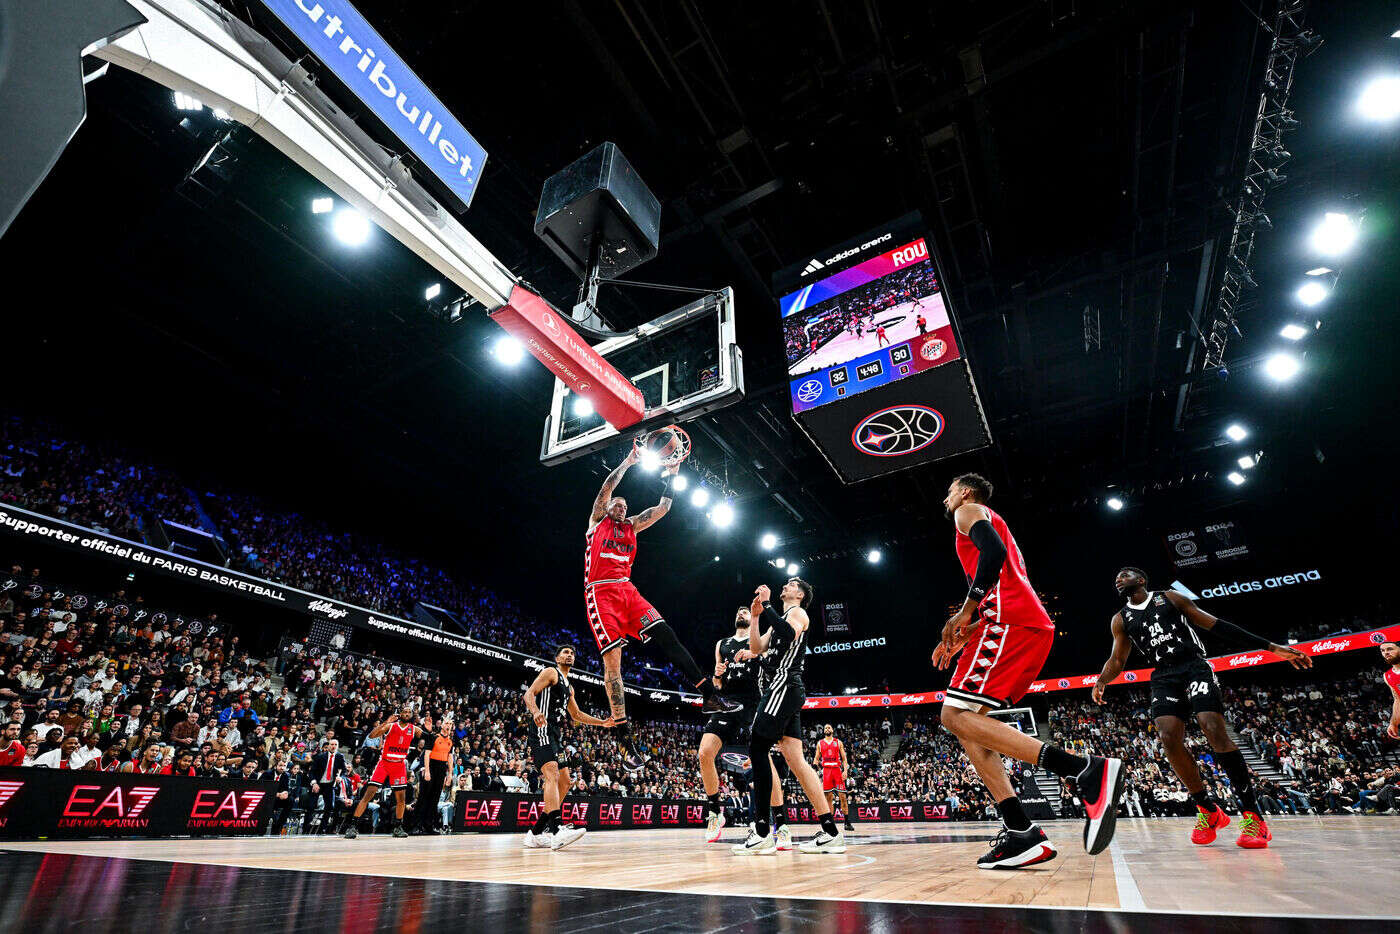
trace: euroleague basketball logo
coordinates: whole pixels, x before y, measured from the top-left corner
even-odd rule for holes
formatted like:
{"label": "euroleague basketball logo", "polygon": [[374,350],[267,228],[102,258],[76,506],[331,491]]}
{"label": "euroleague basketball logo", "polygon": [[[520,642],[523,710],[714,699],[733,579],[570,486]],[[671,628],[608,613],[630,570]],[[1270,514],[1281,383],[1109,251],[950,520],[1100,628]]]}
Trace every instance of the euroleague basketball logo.
{"label": "euroleague basketball logo", "polygon": [[810,379],[805,381],[797,387],[796,395],[799,400],[804,403],[811,403],[820,397],[823,391],[822,383],[818,380],[814,379]]}
{"label": "euroleague basketball logo", "polygon": [[1387,641],[1384,633],[1380,632],[1374,632],[1369,637],[1371,642],[1378,645]]}
{"label": "euroleague basketball logo", "polygon": [[1138,676],[1135,672],[1128,671],[1124,675],[1125,681],[1136,681]]}
{"label": "euroleague basketball logo", "polygon": [[919,351],[921,356],[927,361],[935,361],[939,359],[946,353],[947,347],[946,342],[938,338],[932,338],[923,344]]}
{"label": "euroleague basketball logo", "polygon": [[898,456],[910,454],[926,447],[942,435],[946,421],[937,410],[921,405],[910,404],[885,408],[870,414],[856,425],[851,436],[852,444],[860,451],[872,456]]}

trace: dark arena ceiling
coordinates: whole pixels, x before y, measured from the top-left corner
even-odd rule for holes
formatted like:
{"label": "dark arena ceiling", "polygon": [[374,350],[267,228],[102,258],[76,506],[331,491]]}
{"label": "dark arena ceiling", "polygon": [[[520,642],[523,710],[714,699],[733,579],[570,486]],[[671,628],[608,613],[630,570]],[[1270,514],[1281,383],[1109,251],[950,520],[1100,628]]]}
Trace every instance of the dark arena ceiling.
{"label": "dark arena ceiling", "polygon": [[[1166,3],[1071,0],[924,4],[814,0],[769,3],[639,2],[516,4],[360,0],[357,6],[491,153],[474,205],[460,219],[499,259],[561,307],[572,306],[577,282],[531,231],[542,180],[604,140],[615,141],[663,202],[661,251],[634,278],[735,291],[749,396],[691,426],[698,460],[736,490],[737,524],[722,534],[684,503],[645,540],[638,572],[671,619],[713,626],[759,581],[777,579],[756,542],[768,530],[823,591],[850,599],[864,631],[903,634],[916,662],[962,588],[940,499],[955,472],[985,472],[1069,638],[1056,663],[1077,670],[1100,650],[1117,565],[1166,563],[1159,537],[1173,520],[1242,515],[1256,540],[1300,546],[1329,533],[1328,513],[1361,503],[1364,529],[1394,528],[1395,496],[1384,474],[1394,437],[1397,283],[1395,236],[1400,129],[1356,120],[1351,102],[1369,73],[1400,55],[1393,5],[1341,1],[1309,4],[1307,22],[1326,42],[1298,62],[1289,103],[1298,121],[1256,245],[1251,290],[1225,353],[1227,376],[1203,365],[1200,342],[1220,285],[1270,44],[1260,0]],[[124,443],[172,466],[359,529],[518,594],[537,612],[580,616],[578,541],[590,500],[618,449],[550,469],[537,462],[551,379],[534,362],[504,370],[487,351],[498,330],[477,308],[453,326],[429,316],[421,296],[438,274],[383,233],[358,252],[339,247],[307,206],[323,187],[243,127],[174,110],[169,92],[119,69],[88,86],[89,120],[0,246],[7,290],[7,406]],[[927,219],[991,429],[993,447],[932,466],[844,487],[789,417],[772,273],[910,210]],[[1328,209],[1366,215],[1363,238],[1305,343],[1301,376],[1284,387],[1265,378],[1262,365],[1294,311],[1310,226]],[[601,306],[614,325],[635,326],[675,303],[665,296],[611,288]],[[1241,488],[1225,482],[1238,451],[1221,434],[1227,422],[1245,421],[1265,459]],[[622,491],[644,506],[653,489],[635,476]],[[265,23],[251,4],[230,0],[227,8]]]}

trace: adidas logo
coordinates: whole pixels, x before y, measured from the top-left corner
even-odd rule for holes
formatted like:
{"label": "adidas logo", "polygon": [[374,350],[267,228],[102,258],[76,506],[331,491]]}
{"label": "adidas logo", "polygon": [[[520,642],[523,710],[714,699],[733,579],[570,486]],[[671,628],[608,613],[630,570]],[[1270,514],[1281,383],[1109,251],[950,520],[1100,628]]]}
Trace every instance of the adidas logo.
{"label": "adidas logo", "polygon": [[804,276],[823,268],[825,264],[814,257],[803,270],[802,275]]}

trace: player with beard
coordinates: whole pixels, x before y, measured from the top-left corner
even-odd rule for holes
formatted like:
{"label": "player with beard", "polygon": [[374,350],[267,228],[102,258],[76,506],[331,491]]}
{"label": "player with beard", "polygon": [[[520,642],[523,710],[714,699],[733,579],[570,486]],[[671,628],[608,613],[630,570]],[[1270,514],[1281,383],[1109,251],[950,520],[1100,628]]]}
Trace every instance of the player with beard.
{"label": "player with beard", "polygon": [[825,724],[823,737],[817,744],[813,765],[821,770],[822,783],[828,805],[834,809],[838,794],[844,819],[844,829],[850,831],[854,830],[850,817],[847,783],[849,771],[849,764],[843,742],[834,735],[834,727],[830,724]]}
{"label": "player with beard", "polygon": [[1393,641],[1387,641],[1380,644],[1379,649],[1383,659],[1389,666],[1383,675],[1383,679],[1392,693],[1393,703],[1387,730],[1387,734],[1390,738],[1400,740],[1400,645]]}
{"label": "player with beard", "polygon": [[402,825],[406,804],[406,791],[409,781],[405,759],[420,731],[414,721],[414,710],[412,704],[404,704],[400,710],[378,725],[368,734],[367,739],[384,737],[379,759],[352,814],[347,815],[344,838],[355,839],[358,834],[356,825],[370,801],[385,784],[395,792],[395,802],[392,835],[400,839],[408,836]]}
{"label": "player with beard", "polygon": [[1124,782],[1120,758],[1082,757],[1028,735],[987,715],[987,710],[1009,708],[1023,696],[1040,673],[1054,640],[1055,628],[1029,581],[1024,559],[1005,521],[986,505],[993,486],[978,474],[964,474],[951,481],[944,504],[956,527],[955,551],[970,584],[962,607],[946,622],[932,661],[939,669],[947,668],[960,653],[941,711],[941,722],[959,739],[971,764],[994,799],[1004,827],[977,865],[985,869],[1018,869],[1053,859],[1058,854],[1041,829],[1030,821],[1010,783],[1001,756],[1005,755],[1075,780],[1085,807],[1084,847],[1093,856],[1110,844]]}
{"label": "player with beard", "polygon": [[1211,844],[1229,820],[1219,802],[1207,793],[1193,753],[1184,746],[1186,720],[1194,715],[1241,804],[1242,831],[1236,844],[1243,848],[1265,848],[1273,836],[1260,815],[1249,771],[1241,753],[1227,732],[1219,684],[1195,627],[1216,633],[1246,649],[1264,649],[1278,655],[1298,669],[1311,668],[1312,658],[1293,648],[1279,645],[1201,610],[1189,598],[1172,590],[1149,592],[1145,572],[1126,566],[1115,576],[1115,588],[1127,603],[1111,620],[1113,649],[1092,691],[1093,701],[1103,705],[1105,687],[1122,673],[1133,645],[1153,663],[1151,714],[1165,754],[1199,812],[1190,840],[1197,845]]}

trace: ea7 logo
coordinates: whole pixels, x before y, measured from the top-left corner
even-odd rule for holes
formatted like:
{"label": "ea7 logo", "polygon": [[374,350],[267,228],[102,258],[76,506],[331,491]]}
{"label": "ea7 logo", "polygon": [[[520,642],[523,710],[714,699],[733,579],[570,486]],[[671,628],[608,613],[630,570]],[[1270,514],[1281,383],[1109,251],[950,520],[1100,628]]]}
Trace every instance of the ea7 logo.
{"label": "ea7 logo", "polygon": [[686,813],[687,823],[700,823],[704,820],[703,813],[703,806],[699,805],[686,805]]}
{"label": "ea7 logo", "polygon": [[623,805],[619,804],[600,804],[599,811],[600,817],[600,821],[607,823],[620,823],[622,818]]}
{"label": "ea7 logo", "polygon": [[520,824],[533,823],[538,817],[542,804],[537,801],[522,801],[518,803],[516,821]]}
{"label": "ea7 logo", "polygon": [[632,819],[634,823],[641,824],[650,824],[652,817],[653,809],[653,805],[634,805],[632,808]]}
{"label": "ea7 logo", "polygon": [[324,614],[332,619],[340,619],[348,616],[348,611],[337,607],[328,601],[322,600],[317,600],[311,602],[308,606],[308,610]]}
{"label": "ea7 logo", "polygon": [[265,796],[265,792],[258,791],[241,793],[232,791],[226,793],[220,799],[220,791],[213,789],[205,789],[197,793],[189,818],[209,820],[220,819],[234,819],[245,820],[251,817],[258,805]]}
{"label": "ea7 logo", "polygon": [[73,789],[62,813],[64,818],[90,818],[109,817],[115,819],[129,819],[139,817],[159,792],[159,787],[136,786],[124,789],[119,785],[114,787],[101,799],[91,793],[103,791],[101,785],[77,785]]}
{"label": "ea7 logo", "polygon": [[24,785],[25,781],[0,781],[0,808],[4,807]]}
{"label": "ea7 logo", "polygon": [[877,821],[879,818],[879,806],[861,806],[857,805],[857,818],[863,820]]}
{"label": "ea7 logo", "polygon": [[568,802],[564,802],[562,809],[562,814],[563,818],[571,822],[582,824],[586,824],[589,807],[589,803],[585,802],[580,803]]}
{"label": "ea7 logo", "polygon": [[464,814],[466,820],[473,821],[496,822],[504,799],[488,799],[476,801],[469,800],[465,803]]}
{"label": "ea7 logo", "polygon": [[912,805],[902,805],[900,806],[890,806],[890,817],[894,820],[913,820],[913,809]]}
{"label": "ea7 logo", "polygon": [[661,821],[664,823],[679,823],[680,817],[680,805],[661,805]]}
{"label": "ea7 logo", "polygon": [[922,805],[922,812],[925,819],[948,818],[947,805]]}

